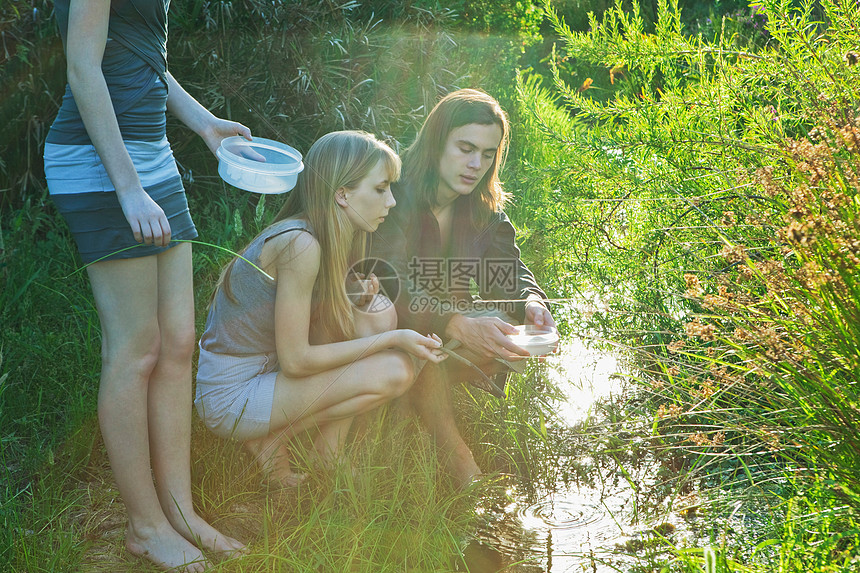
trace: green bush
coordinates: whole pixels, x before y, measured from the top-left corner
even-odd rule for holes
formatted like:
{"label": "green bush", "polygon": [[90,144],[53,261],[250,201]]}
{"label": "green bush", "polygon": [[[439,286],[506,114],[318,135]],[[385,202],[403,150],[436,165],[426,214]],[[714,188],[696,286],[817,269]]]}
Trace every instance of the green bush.
{"label": "green bush", "polygon": [[[832,0],[798,6],[777,0],[720,19],[711,36],[689,37],[676,2],[660,2],[653,31],[637,9],[614,8],[591,18],[588,32],[573,32],[552,8],[546,12],[560,38],[548,82],[527,75],[519,79],[520,112],[530,117],[526,133],[543,162],[523,176],[541,191],[535,200],[552,215],[541,221],[539,231],[546,242],[564,246],[553,260],[559,276],[607,303],[608,312],[595,314],[589,324],[603,335],[636,348],[643,387],[654,416],[654,444],[674,455],[687,457],[706,494],[731,489],[747,499],[794,500],[780,509],[762,547],[779,543],[782,552],[747,552],[743,558],[768,570],[850,570],[856,562],[859,501],[855,469],[860,466],[860,384],[857,269],[860,244],[857,193],[860,186],[860,9],[856,2]],[[679,551],[679,563],[701,564],[702,551],[695,559]],[[599,72],[586,80],[580,72],[588,66]],[[823,492],[822,483],[836,489],[836,496]]]}
{"label": "green bush", "polygon": [[11,0],[0,5],[0,75],[3,79],[0,89],[0,125],[4,125],[4,136],[0,144],[0,218],[11,208],[21,206],[27,198],[39,197],[45,186],[41,157],[42,146],[49,126],[58,108],[65,80],[65,63],[49,0]]}

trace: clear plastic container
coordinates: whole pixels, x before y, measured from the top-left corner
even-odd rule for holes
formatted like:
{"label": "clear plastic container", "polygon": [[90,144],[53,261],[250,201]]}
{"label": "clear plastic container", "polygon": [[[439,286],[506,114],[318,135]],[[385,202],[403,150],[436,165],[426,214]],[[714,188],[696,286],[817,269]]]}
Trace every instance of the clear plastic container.
{"label": "clear plastic container", "polygon": [[521,325],[514,327],[518,330],[516,334],[507,335],[510,340],[528,352],[533,356],[543,356],[554,352],[559,342],[559,337],[556,329],[548,326],[542,327],[531,325]]}
{"label": "clear plastic container", "polygon": [[224,139],[216,152],[219,163],[218,173],[226,183],[247,191],[264,194],[276,194],[286,192],[294,188],[298,174],[304,169],[301,152],[285,144],[256,136],[251,142],[240,135]]}

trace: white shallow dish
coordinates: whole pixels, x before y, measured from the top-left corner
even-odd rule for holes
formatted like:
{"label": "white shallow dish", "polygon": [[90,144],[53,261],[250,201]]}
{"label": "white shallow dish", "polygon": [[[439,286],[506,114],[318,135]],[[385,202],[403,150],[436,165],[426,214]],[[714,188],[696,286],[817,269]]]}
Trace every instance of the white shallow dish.
{"label": "white shallow dish", "polygon": [[516,334],[507,335],[510,340],[528,352],[533,356],[543,356],[552,353],[556,348],[559,341],[559,337],[557,331],[554,327],[540,327],[532,325],[522,325],[514,327],[518,330]]}
{"label": "white shallow dish", "polygon": [[303,170],[302,154],[295,149],[283,143],[259,137],[249,141],[240,135],[224,139],[216,152],[219,163],[218,173],[226,183],[247,191],[265,194],[275,194],[287,192],[295,186],[298,174]]}

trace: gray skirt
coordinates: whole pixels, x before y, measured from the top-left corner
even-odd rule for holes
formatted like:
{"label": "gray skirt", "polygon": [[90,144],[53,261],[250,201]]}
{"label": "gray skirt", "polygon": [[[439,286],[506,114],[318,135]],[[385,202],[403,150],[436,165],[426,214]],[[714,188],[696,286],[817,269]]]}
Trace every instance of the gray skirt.
{"label": "gray skirt", "polygon": [[143,188],[164,211],[170,225],[172,241],[167,247],[138,244],[123,213],[113,186],[93,146],[89,145],[68,145],[45,143],[45,171],[51,198],[68,224],[84,264],[105,260],[136,258],[160,253],[177,244],[177,240],[188,240],[196,238],[198,234],[190,215],[183,186],[167,140],[157,142],[124,142],[138,173]]}
{"label": "gray skirt", "polygon": [[136,241],[130,226],[123,213],[115,192],[97,192],[53,195],[52,199],[68,224],[84,264],[100,261],[142,257],[161,253],[185,240],[195,239],[198,235],[190,215],[184,190],[180,181],[169,181],[154,188],[144,189],[165,212],[171,229],[171,242],[167,246],[145,245]]}

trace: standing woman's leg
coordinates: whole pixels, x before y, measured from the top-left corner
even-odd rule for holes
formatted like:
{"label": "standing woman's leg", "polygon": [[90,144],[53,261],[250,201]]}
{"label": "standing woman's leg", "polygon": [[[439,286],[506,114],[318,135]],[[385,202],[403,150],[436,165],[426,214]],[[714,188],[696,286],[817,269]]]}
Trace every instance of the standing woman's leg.
{"label": "standing woman's leg", "polygon": [[192,572],[204,571],[205,560],[199,549],[191,544],[174,529],[164,514],[153,484],[150,459],[149,422],[148,410],[150,378],[158,362],[161,343],[157,318],[158,304],[157,260],[154,255],[132,259],[103,261],[89,266],[88,271],[101,324],[102,338],[102,370],[100,383],[98,411],[101,431],[119,490],[127,509],[129,523],[125,546],[129,551],[152,561],[163,568],[179,567],[190,562],[185,571]]}
{"label": "standing woman's leg", "polygon": [[197,515],[193,507],[190,477],[190,448],[192,401],[192,357],[196,340],[194,311],[191,245],[184,242],[157,255],[157,311],[160,345],[157,362],[150,378],[148,401],[149,433],[153,469],[155,474],[157,491],[163,511],[175,529],[189,540],[211,550],[229,552],[244,549],[243,544],[222,534]]}

